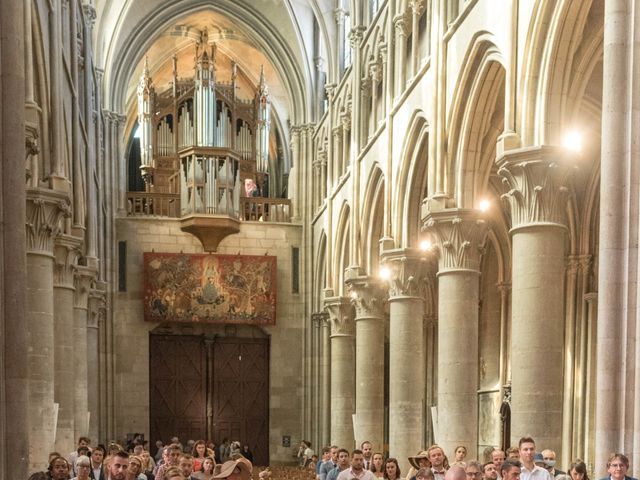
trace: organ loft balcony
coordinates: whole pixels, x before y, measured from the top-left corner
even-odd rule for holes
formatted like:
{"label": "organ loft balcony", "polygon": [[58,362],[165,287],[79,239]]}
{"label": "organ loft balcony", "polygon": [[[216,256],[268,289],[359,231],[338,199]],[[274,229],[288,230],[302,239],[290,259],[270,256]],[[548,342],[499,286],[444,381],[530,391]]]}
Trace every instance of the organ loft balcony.
{"label": "organ loft balcony", "polygon": [[[163,89],[155,87],[146,61],[137,88],[138,111],[137,115],[138,129],[129,152],[129,169],[128,216],[166,216],[179,218],[181,229],[199,238],[205,251],[214,252],[223,238],[238,232],[242,221],[290,222],[290,200],[277,196],[283,194],[286,177],[280,168],[283,149],[278,143],[281,137],[272,123],[271,103],[263,69],[257,83],[249,86],[253,98],[242,98],[238,95],[240,71],[234,62],[230,60],[230,78],[225,81],[218,79],[216,43],[210,43],[205,29],[195,47],[195,63],[192,77],[184,78],[178,76],[177,56],[172,58],[173,80]],[[248,75],[243,75],[245,92]],[[130,167],[138,164],[137,170]]]}

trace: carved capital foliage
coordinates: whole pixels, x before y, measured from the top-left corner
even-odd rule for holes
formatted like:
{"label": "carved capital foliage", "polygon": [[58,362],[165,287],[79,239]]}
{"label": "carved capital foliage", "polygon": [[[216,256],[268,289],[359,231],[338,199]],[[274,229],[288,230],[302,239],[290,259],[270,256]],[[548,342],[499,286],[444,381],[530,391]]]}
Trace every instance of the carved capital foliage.
{"label": "carved capital foliage", "polygon": [[331,325],[331,336],[351,336],[355,335],[354,309],[349,298],[345,297],[330,297],[325,299],[325,310],[329,316],[329,321]]}
{"label": "carved capital foliage", "polygon": [[325,91],[329,102],[332,102],[334,97],[336,85],[334,84],[326,84],[325,87]]}
{"label": "carved capital foliage", "polygon": [[88,4],[84,4],[82,7],[84,15],[84,20],[87,25],[87,26],[92,27],[94,26],[96,18],[97,18],[96,10],[92,5]]}
{"label": "carved capital foliage", "polygon": [[439,271],[463,269],[479,270],[480,259],[482,251],[482,246],[487,230],[485,221],[481,218],[477,210],[469,209],[447,209],[428,213],[423,222],[423,229],[430,233],[439,251]]}
{"label": "carved capital foliage", "polygon": [[74,308],[88,308],[89,295],[93,286],[97,273],[95,269],[85,266],[77,266],[75,270],[75,285]]}
{"label": "carved capital foliage", "polygon": [[98,328],[103,321],[103,318],[106,314],[107,307],[106,298],[106,284],[103,282],[94,282],[96,287],[89,290],[88,304],[89,308],[88,321],[88,327],[93,328]]}
{"label": "carved capital foliage", "polygon": [[543,146],[520,149],[507,152],[498,161],[498,171],[503,183],[508,191],[501,196],[511,211],[512,229],[538,223],[553,223],[561,225],[566,225],[566,209],[570,180],[575,168],[566,152],[559,148]]}
{"label": "carved capital foliage", "polygon": [[80,248],[83,242],[83,238],[60,234],[55,238],[54,253],[54,285],[73,288],[74,284],[74,273],[77,261],[81,253]]}
{"label": "carved capital foliage", "polygon": [[388,278],[387,280],[389,292],[389,297],[409,296],[425,298],[426,290],[426,275],[429,262],[425,254],[413,249],[395,249],[384,252],[382,256],[382,266],[387,269]]}
{"label": "carved capital foliage", "polygon": [[352,304],[355,308],[356,319],[361,318],[383,317],[387,293],[384,289],[382,284],[374,278],[366,276],[359,276],[346,280],[345,282],[350,292]]}
{"label": "carved capital foliage", "polygon": [[27,248],[27,252],[39,252],[49,254],[53,254],[53,242],[55,238],[61,230],[61,219],[71,217],[71,205],[67,194],[51,190],[39,189],[27,189],[27,205],[26,226]]}
{"label": "carved capital foliage", "polygon": [[362,39],[365,28],[362,26],[358,26],[353,28],[352,28],[349,34],[350,46],[354,49],[358,48]]}
{"label": "carved capital foliage", "polygon": [[414,16],[420,17],[425,9],[424,0],[410,0],[409,2],[409,6]]}
{"label": "carved capital foliage", "polygon": [[399,14],[393,18],[393,22],[396,34],[398,37],[407,35],[408,31],[407,30],[407,25],[406,16],[403,14]]}
{"label": "carved capital foliage", "polygon": [[328,319],[329,315],[325,312],[316,312],[318,313],[313,313],[311,314],[311,318],[312,324],[314,328],[319,328],[323,326],[324,322]]}

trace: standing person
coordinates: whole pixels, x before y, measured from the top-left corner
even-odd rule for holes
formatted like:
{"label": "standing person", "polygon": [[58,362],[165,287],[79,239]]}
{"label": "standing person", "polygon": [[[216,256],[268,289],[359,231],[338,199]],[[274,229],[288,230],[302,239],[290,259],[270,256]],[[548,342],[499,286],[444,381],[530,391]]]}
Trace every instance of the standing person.
{"label": "standing person", "polygon": [[206,457],[202,463],[200,471],[196,472],[192,476],[198,480],[209,480],[213,477],[214,473],[215,461],[210,457]]}
{"label": "standing person", "polygon": [[74,480],[90,480],[91,464],[91,459],[87,456],[83,455],[76,458],[76,466],[75,464],[77,474]]}
{"label": "standing person", "polygon": [[536,450],[535,441],[530,437],[522,437],[519,442],[519,453],[522,464],[520,475],[520,480],[552,480],[550,474],[545,468],[535,465],[535,454]]}
{"label": "standing person", "polygon": [[129,465],[126,474],[127,480],[147,480],[146,476],[143,472],[143,466],[142,459],[135,455],[130,455],[129,460]]}
{"label": "standing person", "polygon": [[602,480],[636,480],[635,478],[627,476],[628,471],[630,463],[628,457],[621,453],[613,453],[609,458],[607,462],[607,467],[609,475],[608,477],[604,477]]}
{"label": "standing person", "polygon": [[207,451],[206,444],[204,440],[199,440],[194,443],[191,454],[193,458],[193,464],[194,462],[193,469],[195,472],[200,471],[202,463],[207,455]]}
{"label": "standing person", "polygon": [[429,451],[420,451],[417,455],[407,458],[411,466],[406,476],[406,480],[414,480],[417,471],[422,468],[431,468],[431,464],[429,460]]}
{"label": "standing person", "polygon": [[427,451],[429,460],[431,464],[431,468],[433,472],[435,480],[444,480],[445,474],[449,467],[448,460],[443,450],[440,446],[436,445],[432,445]]}
{"label": "standing person", "polygon": [[561,474],[565,474],[566,472],[559,470],[555,468],[556,464],[556,454],[554,450],[548,449],[544,449],[541,453],[545,462],[547,466],[547,469],[552,477]]}
{"label": "standing person", "polygon": [[163,442],[161,440],[157,440],[155,444],[157,450],[156,451],[154,458],[156,462],[157,463],[161,461],[163,452],[164,446]]}
{"label": "standing person", "polygon": [[520,480],[521,476],[521,463],[517,460],[510,460],[508,459],[501,465],[500,474],[503,480]]}
{"label": "standing person", "polygon": [[90,448],[90,442],[91,442],[89,438],[85,436],[79,436],[77,443],[76,450],[69,454],[67,460],[72,469],[75,464],[76,459],[79,455],[78,450],[83,447]]}
{"label": "standing person", "polygon": [[397,459],[393,458],[388,458],[385,462],[383,466],[383,472],[384,470],[383,478],[386,480],[399,480],[401,477],[401,471]]}
{"label": "standing person", "polygon": [[382,478],[384,475],[384,458],[382,453],[376,452],[372,456],[371,468],[370,469],[376,478]]}
{"label": "standing person", "polygon": [[569,474],[572,480],[589,480],[589,476],[588,476],[586,464],[582,460],[576,459],[570,466],[569,470]]}
{"label": "standing person", "polygon": [[466,463],[465,470],[466,480],[481,480],[483,476],[483,470],[482,465],[478,462],[473,460]]}
{"label": "standing person", "polygon": [[163,459],[164,460],[163,464],[159,466],[155,473],[156,480],[163,480],[164,472],[169,468],[178,466],[178,463],[181,452],[180,448],[178,444],[172,444],[164,448]]}
{"label": "standing person", "polygon": [[455,462],[464,462],[467,455],[467,449],[464,445],[460,445],[455,448],[454,452],[454,456]]}
{"label": "standing person", "polygon": [[140,456],[142,463],[142,473],[144,473],[148,480],[155,480],[153,473],[152,458],[147,450],[144,450]]}
{"label": "standing person", "polygon": [[195,480],[195,477],[192,476],[194,463],[192,455],[188,454],[184,454],[179,457],[179,467],[183,474],[186,480]]}
{"label": "standing person", "polygon": [[366,470],[370,470],[371,466],[372,458],[373,451],[372,453],[372,445],[370,441],[363,441],[361,444],[361,449],[363,453],[364,467]]}
{"label": "standing person", "polygon": [[321,457],[319,460],[316,465],[316,480],[319,480],[320,472],[322,467],[324,463],[330,460],[331,456],[331,451],[330,447],[323,447],[321,451]]}
{"label": "standing person", "polygon": [[349,468],[350,462],[350,457],[349,452],[345,449],[338,449],[338,461],[336,467],[327,474],[327,480],[336,480],[341,472]]}
{"label": "standing person", "polygon": [[230,444],[228,439],[226,438],[225,437],[219,447],[219,453],[218,458],[221,463],[223,463],[229,460],[230,458]]}
{"label": "standing person", "polygon": [[217,473],[214,474],[213,479],[245,480],[251,480],[251,468],[246,460],[242,459],[237,460],[230,460],[216,467]]}
{"label": "standing person", "polygon": [[351,455],[350,467],[340,472],[336,480],[353,480],[354,478],[360,480],[375,480],[375,477],[371,471],[364,468],[364,458],[362,450],[358,449],[354,449]]}
{"label": "standing person", "polygon": [[55,456],[49,461],[48,472],[51,480],[69,480],[69,476],[70,468],[69,463],[66,459],[61,456]]}
{"label": "standing person", "polygon": [[483,465],[483,480],[497,480],[498,478],[498,472],[493,462],[488,462]]}
{"label": "standing person", "polygon": [[91,462],[90,478],[93,480],[105,480],[105,474],[103,466],[103,462],[105,454],[105,448],[99,445],[91,452],[90,458]]}
{"label": "standing person", "polygon": [[330,472],[337,466],[338,456],[338,450],[339,450],[337,446],[334,445],[330,447],[330,451],[329,460],[323,463],[320,469],[318,480],[326,480]]}
{"label": "standing person", "polygon": [[108,480],[125,480],[129,464],[129,454],[122,450],[120,450],[112,455],[109,461],[107,471],[108,469]]}

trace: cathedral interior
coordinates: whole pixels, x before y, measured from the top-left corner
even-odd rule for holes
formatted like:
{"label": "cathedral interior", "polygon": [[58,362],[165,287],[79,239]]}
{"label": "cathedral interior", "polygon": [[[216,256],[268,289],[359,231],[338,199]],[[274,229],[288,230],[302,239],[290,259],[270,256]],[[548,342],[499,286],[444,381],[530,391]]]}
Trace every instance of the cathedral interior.
{"label": "cathedral interior", "polygon": [[592,475],[605,475],[607,454],[620,451],[631,457],[631,472],[640,472],[640,325],[638,240],[640,231],[639,64],[640,7],[626,0],[6,0],[0,1],[0,306],[0,477],[17,479],[44,468],[50,451],[71,452],[79,435],[104,443],[140,433],[153,444],[158,439],[237,439],[250,444],[259,465],[291,463],[301,439],[308,439],[316,449],[333,444],[352,449],[367,440],[408,467],[407,458],[435,442],[449,453],[462,444],[475,459],[489,446],[507,448],[526,435],[557,452],[560,466],[583,458]]}

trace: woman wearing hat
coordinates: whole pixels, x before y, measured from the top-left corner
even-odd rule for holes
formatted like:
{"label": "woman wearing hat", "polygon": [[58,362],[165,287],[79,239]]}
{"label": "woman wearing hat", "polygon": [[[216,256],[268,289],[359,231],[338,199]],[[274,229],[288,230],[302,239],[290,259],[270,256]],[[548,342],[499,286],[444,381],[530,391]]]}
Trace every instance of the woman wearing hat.
{"label": "woman wearing hat", "polygon": [[243,458],[240,458],[236,460],[231,460],[221,464],[216,465],[216,469],[214,471],[213,479],[245,480],[250,480],[252,467],[251,463],[247,460]]}
{"label": "woman wearing hat", "polygon": [[429,460],[429,456],[427,451],[420,451],[417,455],[408,458],[408,459],[411,466],[405,480],[415,480],[415,476],[417,471],[422,468],[431,468],[431,464]]}

